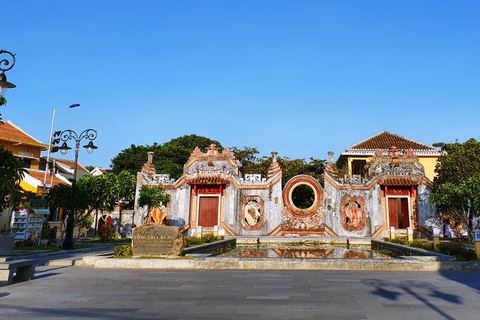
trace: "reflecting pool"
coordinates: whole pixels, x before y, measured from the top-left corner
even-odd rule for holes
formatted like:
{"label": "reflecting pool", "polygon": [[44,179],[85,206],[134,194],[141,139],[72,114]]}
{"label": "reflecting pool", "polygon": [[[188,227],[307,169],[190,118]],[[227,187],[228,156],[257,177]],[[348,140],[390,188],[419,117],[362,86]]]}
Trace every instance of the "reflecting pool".
{"label": "reflecting pool", "polygon": [[216,255],[219,257],[240,257],[261,258],[265,257],[276,258],[317,258],[354,259],[381,259],[379,260],[393,259],[392,256],[372,250],[370,246],[338,246],[332,245],[310,246],[289,246],[285,245],[271,246],[237,246],[230,251]]}

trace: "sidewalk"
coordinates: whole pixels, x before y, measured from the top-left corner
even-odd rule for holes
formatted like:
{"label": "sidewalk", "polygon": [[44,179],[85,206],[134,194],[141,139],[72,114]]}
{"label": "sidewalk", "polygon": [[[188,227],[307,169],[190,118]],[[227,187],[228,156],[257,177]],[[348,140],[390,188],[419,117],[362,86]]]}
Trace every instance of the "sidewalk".
{"label": "sidewalk", "polygon": [[55,252],[40,252],[36,254],[21,254],[24,252],[17,251],[10,257],[13,257],[13,260],[26,259],[36,259],[39,261],[39,265],[58,265],[69,266],[77,264],[81,261],[83,257],[87,255],[98,254],[102,254],[113,253],[115,246],[118,246],[120,244],[108,243],[104,244],[100,244],[90,248],[77,249],[69,250],[63,250]]}

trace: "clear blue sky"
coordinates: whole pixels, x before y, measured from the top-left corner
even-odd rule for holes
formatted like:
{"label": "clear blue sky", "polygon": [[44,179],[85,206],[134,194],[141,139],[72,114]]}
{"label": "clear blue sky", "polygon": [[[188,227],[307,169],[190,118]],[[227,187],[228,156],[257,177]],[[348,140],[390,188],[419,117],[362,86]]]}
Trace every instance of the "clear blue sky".
{"label": "clear blue sky", "polygon": [[178,136],[196,134],[220,141],[223,146],[257,147],[264,156],[274,150],[290,158],[326,158],[330,149],[338,155],[346,147],[385,130],[428,144],[480,138],[480,1],[470,1],[147,1],[52,1],[24,0],[2,2],[0,48],[16,53],[17,63],[6,75],[18,87],[5,94],[9,105],[0,108],[4,120],[10,120],[44,143],[48,143],[53,110],[79,102],[82,107],[57,112],[55,130],[73,129],[78,132],[88,128],[96,129],[98,150],[90,155],[81,150],[79,163],[108,168],[113,157],[132,144],[141,145],[166,142]]}

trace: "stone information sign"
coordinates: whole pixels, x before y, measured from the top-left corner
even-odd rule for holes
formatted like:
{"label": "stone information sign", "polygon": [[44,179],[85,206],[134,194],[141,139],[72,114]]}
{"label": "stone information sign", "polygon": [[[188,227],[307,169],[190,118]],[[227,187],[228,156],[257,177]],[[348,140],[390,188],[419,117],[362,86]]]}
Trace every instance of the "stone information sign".
{"label": "stone information sign", "polygon": [[148,223],[134,229],[132,242],[133,252],[133,256],[152,256],[175,255],[180,255],[183,251],[184,246],[182,234],[177,227],[159,225],[152,223]]}

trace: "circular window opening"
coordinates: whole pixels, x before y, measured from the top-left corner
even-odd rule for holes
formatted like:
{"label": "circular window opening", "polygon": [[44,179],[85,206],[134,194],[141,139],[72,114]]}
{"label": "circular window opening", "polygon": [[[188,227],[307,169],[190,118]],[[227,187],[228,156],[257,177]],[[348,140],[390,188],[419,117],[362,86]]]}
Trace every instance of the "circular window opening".
{"label": "circular window opening", "polygon": [[311,208],[315,201],[315,193],[311,186],[303,184],[302,185],[296,186],[292,192],[292,201],[295,206],[300,209],[306,209]]}

